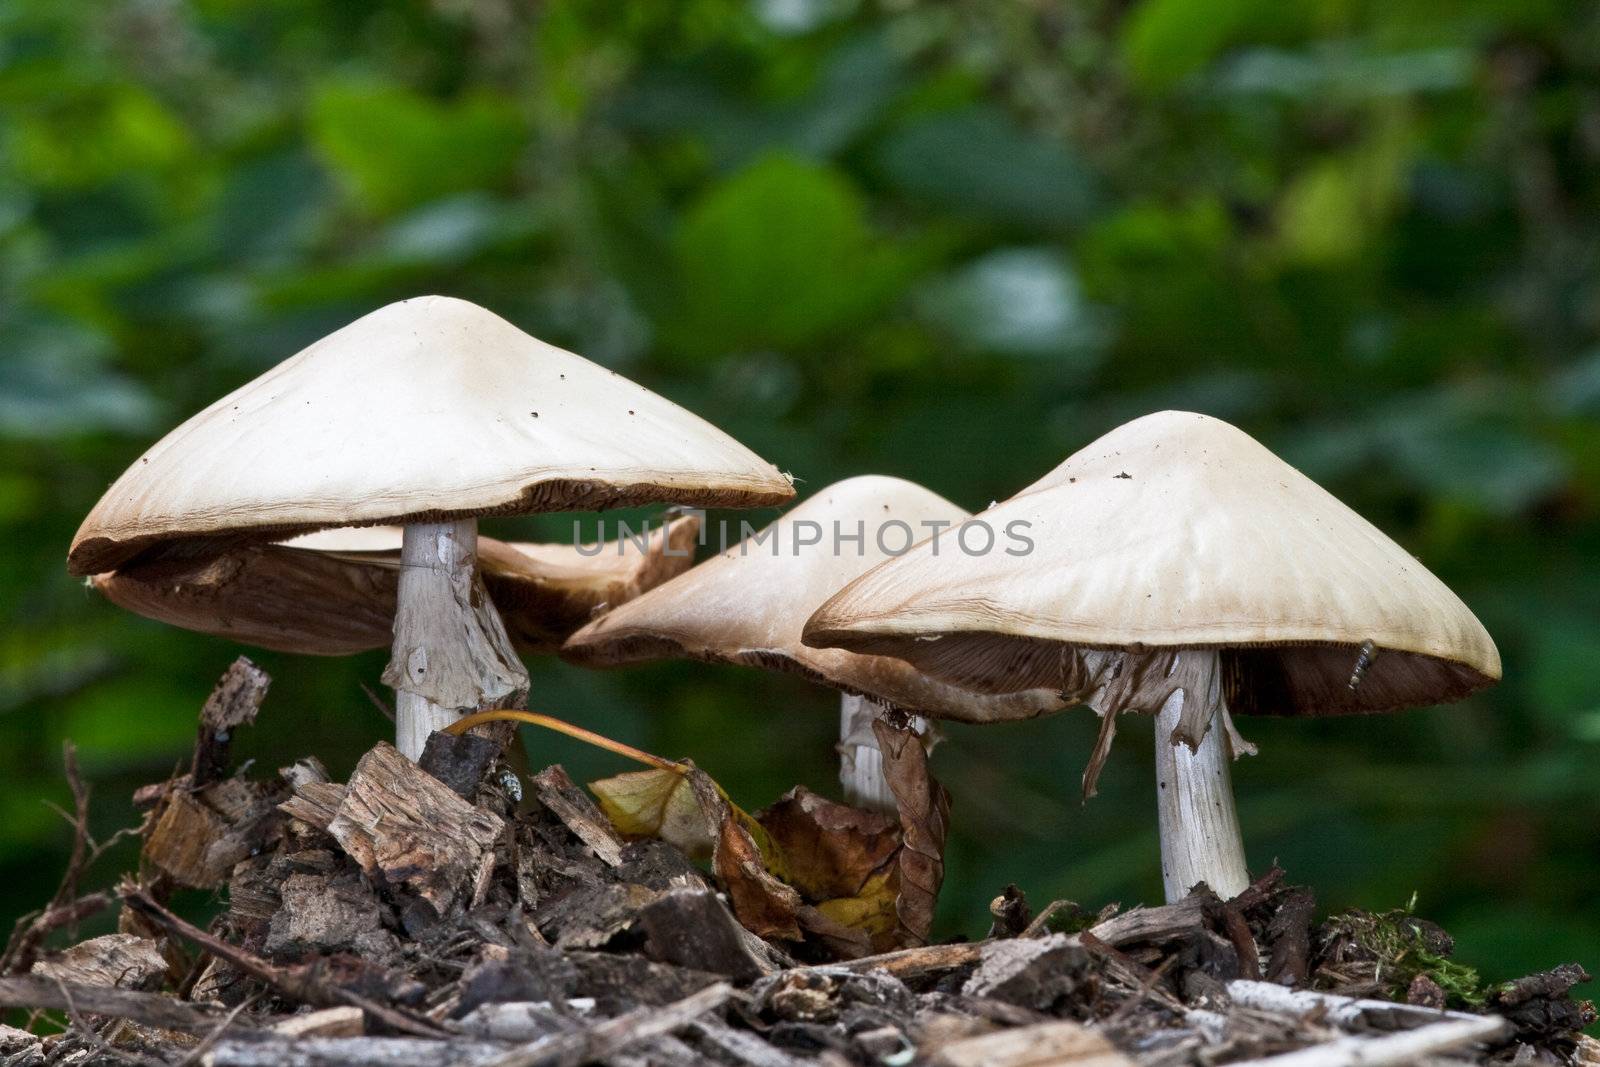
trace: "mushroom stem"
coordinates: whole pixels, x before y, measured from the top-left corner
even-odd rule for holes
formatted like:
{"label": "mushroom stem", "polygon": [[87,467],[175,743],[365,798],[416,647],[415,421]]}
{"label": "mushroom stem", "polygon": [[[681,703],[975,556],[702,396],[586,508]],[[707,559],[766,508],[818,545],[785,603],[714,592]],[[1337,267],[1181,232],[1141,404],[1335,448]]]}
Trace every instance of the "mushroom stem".
{"label": "mushroom stem", "polygon": [[[840,779],[846,803],[859,808],[888,813],[897,813],[899,805],[884,775],[884,758],[872,723],[883,717],[883,708],[871,699],[841,692],[840,707],[840,741],[837,747],[840,754]],[[926,752],[931,750],[935,738],[925,717],[905,714],[901,726],[919,737]]]}
{"label": "mushroom stem", "polygon": [[1155,718],[1155,749],[1162,872],[1166,899],[1170,904],[1181,900],[1196,883],[1203,881],[1225,901],[1243,891],[1250,884],[1234,802],[1229,767],[1231,756],[1225,730],[1226,711],[1220,700],[1199,746],[1193,751],[1173,737],[1183,711],[1185,692],[1181,689],[1172,691]]}
{"label": "mushroom stem", "polygon": [[879,716],[878,707],[864,697],[841,692],[839,736],[840,769],[839,776],[846,803],[856,807],[883,812],[896,812],[896,802],[883,774],[883,757],[871,725]]}
{"label": "mushroom stem", "polygon": [[529,677],[512,647],[503,623],[476,572],[477,521],[469,519],[452,522],[411,524],[404,531],[391,660],[382,679],[396,691],[396,745],[412,761],[419,758],[430,734],[470,712],[526,699]]}

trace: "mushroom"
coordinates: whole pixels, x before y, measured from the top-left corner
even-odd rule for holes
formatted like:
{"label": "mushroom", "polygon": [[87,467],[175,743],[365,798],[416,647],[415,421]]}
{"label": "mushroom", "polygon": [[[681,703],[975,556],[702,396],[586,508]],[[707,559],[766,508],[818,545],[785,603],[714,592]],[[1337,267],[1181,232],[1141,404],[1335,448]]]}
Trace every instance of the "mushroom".
{"label": "mushroom", "polygon": [[241,544],[278,541],[331,527],[404,525],[391,660],[383,679],[397,690],[397,745],[415,759],[429,734],[467,711],[525,698],[528,678],[475,571],[478,519],[484,516],[625,506],[664,500],[695,507],[772,505],[793,496],[785,476],[708,423],[604,367],[532,338],[501,318],[464,300],[424,296],[391,304],[329,335],[192,417],[146,452],[112,485],[79,528],[67,560],[73,574],[88,575],[166,560],[214,558]]}
{"label": "mushroom", "polygon": [[940,682],[898,659],[807,647],[800,639],[802,625],[817,605],[858,575],[933,531],[963,523],[970,514],[923,487],[895,477],[860,476],[829,485],[773,523],[712,558],[586,625],[567,641],[560,655],[580,665],[607,667],[672,657],[738,664],[797,674],[840,691],[841,782],[850,804],[894,810],[871,724],[885,708],[909,715],[979,722],[1035,717],[1065,707],[1053,693],[1041,690],[997,696],[980,695]]}
{"label": "mushroom", "polygon": [[[278,544],[243,544],[206,559],[155,559],[91,577],[91,586],[119,607],[168,624],[277,651],[314,655],[350,655],[391,644],[403,531],[399,526],[325,530]],[[523,654],[554,652],[568,635],[597,614],[626,601],[690,567],[700,524],[697,514],[674,518],[642,539],[579,547],[567,544],[507,543],[480,536],[478,564],[485,586],[502,617],[513,646]]]}
{"label": "mushroom", "polygon": [[1035,544],[1031,554],[933,555],[925,547],[869,571],[821,606],[804,628],[807,645],[899,657],[939,678],[993,694],[1047,685],[1096,708],[1102,729],[1083,782],[1090,796],[1122,711],[1155,713],[1159,817],[1164,891],[1171,902],[1202,881],[1227,898],[1249,883],[1230,784],[1228,756],[1251,750],[1234,731],[1229,713],[1316,716],[1386,711],[1458,700],[1500,679],[1501,662],[1493,641],[1469,609],[1418,561],[1364,519],[1240,430],[1202,414],[1162,411],[1127,423],[1080,450],[1038,482],[978,516],[994,527],[1020,531]]}

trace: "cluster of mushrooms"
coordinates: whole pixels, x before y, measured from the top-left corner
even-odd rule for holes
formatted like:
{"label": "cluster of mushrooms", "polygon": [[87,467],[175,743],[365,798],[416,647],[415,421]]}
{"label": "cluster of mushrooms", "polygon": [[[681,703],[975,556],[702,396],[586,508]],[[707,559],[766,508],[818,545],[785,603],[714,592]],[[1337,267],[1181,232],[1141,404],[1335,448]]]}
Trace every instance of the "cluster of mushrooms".
{"label": "cluster of mushrooms", "polygon": [[[480,517],[668,503],[686,509],[777,506],[795,495],[790,478],[708,423],[615,373],[533,338],[485,309],[458,299],[424,296],[383,307],[319,341],[181,424],[136,461],[106,492],[74,537],[68,566],[116,604],[157,620],[271,649],[341,655],[389,645],[393,654],[382,680],[396,691],[397,747],[414,760],[432,732],[474,711],[525,703],[529,684],[519,653],[556,652],[570,662],[601,668],[674,656],[793,672],[840,692],[840,779],[852,804],[892,806],[872,725],[880,716],[929,738],[928,719],[983,723],[1032,718],[1086,703],[1102,721],[1082,784],[1090,796],[1123,712],[1154,714],[1163,887],[1172,901],[1202,881],[1226,899],[1249,884],[1228,770],[1232,758],[1253,750],[1234,729],[1233,715],[1321,716],[1385,711],[1457,700],[1501,677],[1500,656],[1482,624],[1440,580],[1372,525],[1240,430],[1206,415],[1168,411],[1137,418],[1089,444],[1030,486],[974,517],[922,486],[874,474],[833,483],[737,545],[691,567],[701,519],[691,510],[642,537],[599,546],[511,544],[477,536]],[[889,524],[938,532],[909,547],[873,533]],[[1025,541],[996,545],[996,530],[1025,531]],[[961,536],[979,523],[988,537]]]}

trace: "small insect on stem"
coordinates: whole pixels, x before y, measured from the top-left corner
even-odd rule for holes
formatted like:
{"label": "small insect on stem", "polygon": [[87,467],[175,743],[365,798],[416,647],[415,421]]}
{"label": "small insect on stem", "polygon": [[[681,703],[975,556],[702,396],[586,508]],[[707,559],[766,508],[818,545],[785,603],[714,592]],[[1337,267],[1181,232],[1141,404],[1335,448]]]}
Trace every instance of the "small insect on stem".
{"label": "small insect on stem", "polygon": [[1367,639],[1361,646],[1347,687],[1352,691],[1357,690],[1364,679],[1365,674],[1376,658],[1375,646],[1373,641]]}

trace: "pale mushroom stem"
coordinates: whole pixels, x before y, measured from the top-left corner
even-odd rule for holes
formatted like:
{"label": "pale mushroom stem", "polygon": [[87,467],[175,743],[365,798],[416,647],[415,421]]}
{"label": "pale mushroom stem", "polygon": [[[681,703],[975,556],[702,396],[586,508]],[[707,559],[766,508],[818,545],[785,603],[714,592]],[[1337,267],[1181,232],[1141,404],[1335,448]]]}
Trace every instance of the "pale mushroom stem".
{"label": "pale mushroom stem", "polygon": [[895,812],[896,802],[883,774],[883,758],[871,725],[879,716],[877,707],[866,698],[843,692],[840,698],[840,724],[839,728],[840,778],[845,801],[852,806],[882,812]]}
{"label": "pale mushroom stem", "polygon": [[[845,801],[852,806],[887,813],[897,813],[898,803],[885,777],[883,756],[872,724],[883,715],[882,708],[870,699],[841,692],[839,733],[840,777]],[[932,749],[927,720],[920,716],[906,716],[904,728],[921,737],[925,749]]]}
{"label": "pale mushroom stem", "polygon": [[411,524],[404,529],[392,655],[382,680],[396,690],[396,746],[409,759],[418,760],[430,734],[470,712],[524,700],[530,682],[476,570],[477,521],[467,519],[452,522]]}
{"label": "pale mushroom stem", "polygon": [[1209,727],[1195,751],[1173,737],[1183,710],[1185,694],[1182,689],[1172,691],[1155,718],[1155,748],[1161,858],[1165,896],[1168,903],[1180,901],[1196,883],[1204,882],[1225,901],[1247,888],[1249,880],[1232,791],[1225,707],[1219,702]]}

